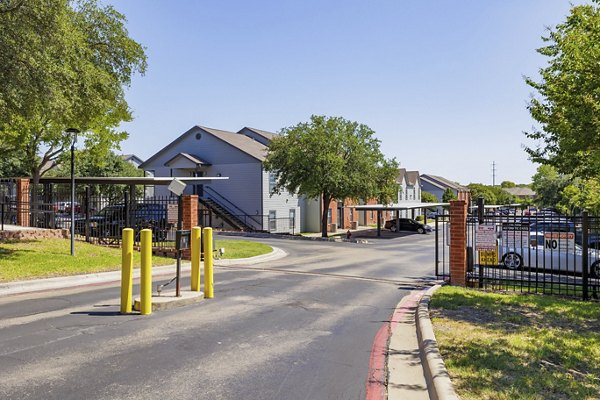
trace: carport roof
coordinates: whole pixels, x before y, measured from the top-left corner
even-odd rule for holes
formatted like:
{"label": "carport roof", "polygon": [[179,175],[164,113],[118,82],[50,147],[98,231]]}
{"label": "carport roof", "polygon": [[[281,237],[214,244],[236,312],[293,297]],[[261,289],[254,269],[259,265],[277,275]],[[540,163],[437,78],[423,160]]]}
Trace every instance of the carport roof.
{"label": "carport roof", "polygon": [[385,205],[383,204],[370,204],[353,206],[356,210],[380,210],[384,211],[401,210],[406,210],[422,208],[432,208],[440,206],[448,206],[450,203],[433,203],[411,202],[405,203],[398,203]]}
{"label": "carport roof", "polygon": [[[187,184],[199,183],[211,183],[212,181],[223,180],[228,180],[228,177],[75,177],[74,179],[76,184],[114,184],[137,185],[169,185],[175,178]],[[70,184],[71,180],[69,177],[46,177],[44,178],[40,178],[40,183],[55,183]]]}

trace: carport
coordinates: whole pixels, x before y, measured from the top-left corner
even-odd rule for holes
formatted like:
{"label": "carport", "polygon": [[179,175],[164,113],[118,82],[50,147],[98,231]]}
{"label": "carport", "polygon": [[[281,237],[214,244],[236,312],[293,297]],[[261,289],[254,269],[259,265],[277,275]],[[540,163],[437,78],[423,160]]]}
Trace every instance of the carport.
{"label": "carport", "polygon": [[363,205],[358,205],[353,207],[359,211],[377,211],[377,236],[381,238],[381,219],[383,211],[396,211],[396,226],[399,226],[399,211],[432,208],[443,206],[449,206],[449,203],[434,203],[412,202],[408,202],[406,203],[396,203],[385,205],[381,204]]}

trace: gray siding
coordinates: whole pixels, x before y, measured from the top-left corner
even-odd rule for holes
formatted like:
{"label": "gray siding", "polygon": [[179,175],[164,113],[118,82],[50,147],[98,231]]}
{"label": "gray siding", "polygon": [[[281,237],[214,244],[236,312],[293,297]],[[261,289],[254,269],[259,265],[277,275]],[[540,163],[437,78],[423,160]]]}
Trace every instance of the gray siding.
{"label": "gray siding", "polygon": [[[302,226],[302,222],[301,202],[297,195],[290,194],[289,192],[285,191],[278,195],[271,196],[269,192],[269,172],[263,170],[262,175],[262,189],[264,209],[264,230],[272,230],[273,227],[269,227],[269,212],[275,211],[277,220],[276,221],[275,232],[279,232],[300,233]],[[295,210],[295,218],[293,226],[289,218],[290,210]]]}

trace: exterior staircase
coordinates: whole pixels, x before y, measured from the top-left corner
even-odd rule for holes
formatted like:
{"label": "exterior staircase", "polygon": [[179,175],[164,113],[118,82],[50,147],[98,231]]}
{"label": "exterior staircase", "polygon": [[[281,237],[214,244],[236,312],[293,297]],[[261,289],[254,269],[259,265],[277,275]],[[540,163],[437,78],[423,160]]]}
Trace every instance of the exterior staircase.
{"label": "exterior staircase", "polygon": [[261,230],[261,226],[262,222],[254,216],[252,216],[246,213],[230,201],[208,186],[205,186],[203,195],[198,201],[234,228],[243,231],[254,231]]}

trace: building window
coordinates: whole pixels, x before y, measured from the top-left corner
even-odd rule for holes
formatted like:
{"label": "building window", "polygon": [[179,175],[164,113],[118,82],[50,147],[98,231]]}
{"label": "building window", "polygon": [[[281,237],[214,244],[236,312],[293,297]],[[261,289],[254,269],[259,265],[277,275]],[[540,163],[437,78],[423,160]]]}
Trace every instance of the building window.
{"label": "building window", "polygon": [[349,208],[349,218],[350,222],[354,221],[354,210],[353,208]]}
{"label": "building window", "polygon": [[269,193],[272,193],[275,188],[276,184],[276,175],[273,173],[269,173]]}
{"label": "building window", "polygon": [[332,209],[330,208],[328,209],[327,218],[327,223],[330,224],[332,223]]}
{"label": "building window", "polygon": [[277,229],[276,211],[274,210],[270,210],[269,213],[269,232],[277,231],[275,230]]}
{"label": "building window", "polygon": [[295,228],[295,220],[296,210],[294,209],[290,209],[289,212],[289,229],[291,230]]}

